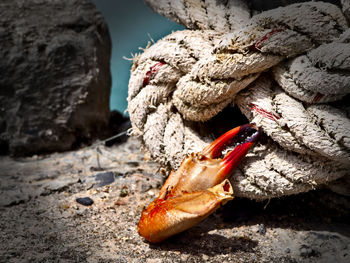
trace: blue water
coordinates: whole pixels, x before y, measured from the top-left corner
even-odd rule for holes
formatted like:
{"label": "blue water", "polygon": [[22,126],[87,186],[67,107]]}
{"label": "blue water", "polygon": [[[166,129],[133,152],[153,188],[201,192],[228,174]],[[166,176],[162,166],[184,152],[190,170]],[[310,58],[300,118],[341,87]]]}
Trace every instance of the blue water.
{"label": "blue water", "polygon": [[122,58],[124,57],[131,58],[133,54],[140,52],[139,47],[145,47],[150,39],[149,34],[155,41],[172,32],[178,30],[185,28],[165,18],[154,12],[144,4],[142,0],[130,0],[126,1],[120,0],[92,0],[104,16],[108,25],[113,44],[112,49],[111,67],[112,79],[112,89],[110,101],[110,106],[113,111],[115,109],[123,113],[127,107],[127,94],[128,84],[132,62]]}

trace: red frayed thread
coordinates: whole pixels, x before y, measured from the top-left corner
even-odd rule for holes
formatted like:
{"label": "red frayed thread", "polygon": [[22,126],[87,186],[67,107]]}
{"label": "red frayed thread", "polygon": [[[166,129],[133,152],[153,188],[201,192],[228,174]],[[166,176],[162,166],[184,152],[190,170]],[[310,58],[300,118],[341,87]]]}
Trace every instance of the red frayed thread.
{"label": "red frayed thread", "polygon": [[284,29],[272,29],[272,30],[263,36],[262,38],[255,42],[255,43],[252,47],[253,51],[254,49],[260,51],[260,47],[263,43],[264,42],[268,39],[273,35],[276,33],[278,33],[284,31]]}
{"label": "red frayed thread", "polygon": [[153,77],[158,70],[166,63],[164,62],[157,62],[157,63],[150,67],[150,70],[146,72],[146,75],[143,80],[143,87],[144,87],[149,84],[150,79],[153,78]]}
{"label": "red frayed thread", "polygon": [[324,96],[324,94],[318,92],[315,96],[312,102],[312,103],[316,103],[320,101]]}
{"label": "red frayed thread", "polygon": [[267,111],[253,103],[249,103],[249,105],[250,109],[251,109],[263,116],[271,120],[275,121],[279,119],[280,119],[280,117],[272,113]]}

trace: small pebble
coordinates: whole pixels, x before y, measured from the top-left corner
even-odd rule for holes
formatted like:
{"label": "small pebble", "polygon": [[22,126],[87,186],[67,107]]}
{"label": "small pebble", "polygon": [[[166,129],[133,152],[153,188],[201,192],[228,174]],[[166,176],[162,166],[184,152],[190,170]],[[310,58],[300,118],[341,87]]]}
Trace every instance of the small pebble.
{"label": "small pebble", "polygon": [[105,173],[100,173],[95,175],[95,179],[97,183],[94,186],[94,188],[97,188],[112,184],[115,180],[115,174],[112,172],[103,172]]}
{"label": "small pebble", "polygon": [[182,254],[180,257],[180,258],[182,262],[186,262],[188,260],[189,256],[188,254]]}
{"label": "small pebble", "polygon": [[128,187],[124,187],[121,189],[120,196],[121,197],[126,197],[129,193],[128,189],[126,188]]}
{"label": "small pebble", "polygon": [[80,198],[76,198],[76,202],[77,202],[82,205],[87,206],[89,206],[93,204],[95,202],[89,197],[84,197]]}
{"label": "small pebble", "polygon": [[262,235],[265,235],[266,233],[266,226],[265,228],[264,224],[260,224],[258,229],[258,233]]}
{"label": "small pebble", "polygon": [[305,257],[309,257],[313,256],[314,252],[311,248],[305,245],[301,246],[301,247],[299,251],[300,251],[300,256]]}
{"label": "small pebble", "polygon": [[285,251],[285,253],[290,253],[290,248],[286,248]]}

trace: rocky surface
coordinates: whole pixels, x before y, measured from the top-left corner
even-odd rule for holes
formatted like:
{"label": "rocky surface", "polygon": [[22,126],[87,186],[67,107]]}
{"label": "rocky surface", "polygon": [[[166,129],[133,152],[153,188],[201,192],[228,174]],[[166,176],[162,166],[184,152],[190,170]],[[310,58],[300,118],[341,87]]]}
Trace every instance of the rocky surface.
{"label": "rocky surface", "polygon": [[[16,159],[1,156],[0,163],[0,217],[0,262],[195,262],[350,262],[350,234],[349,199],[326,190],[313,191],[305,194],[277,199],[273,199],[268,202],[258,202],[237,198],[230,202],[197,226],[158,245],[149,244],[137,234],[136,227],[141,211],[156,195],[164,180],[161,169],[140,149],[140,145],[136,139],[130,138],[125,142],[117,146],[107,147],[98,143],[78,151]],[[93,204],[77,202],[78,198],[91,199]]]}
{"label": "rocky surface", "polygon": [[0,148],[2,153],[7,152],[17,155],[26,155],[42,152],[67,150],[81,141],[91,138],[108,124],[109,114],[109,99],[111,83],[110,64],[111,43],[107,26],[102,16],[90,0],[65,0],[61,1],[41,0],[1,0],[0,5],[0,121]]}
{"label": "rocky surface", "polygon": [[342,10],[348,21],[350,21],[350,1],[348,0],[340,0],[340,1],[342,5]]}

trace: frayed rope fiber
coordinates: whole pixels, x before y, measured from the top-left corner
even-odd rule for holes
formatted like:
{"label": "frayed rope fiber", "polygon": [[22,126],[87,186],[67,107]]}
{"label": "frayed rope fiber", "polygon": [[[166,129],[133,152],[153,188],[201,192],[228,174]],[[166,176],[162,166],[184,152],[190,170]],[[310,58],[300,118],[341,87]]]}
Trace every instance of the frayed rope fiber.
{"label": "frayed rope fiber", "polygon": [[[180,0],[160,2],[149,0],[147,2],[155,11],[187,26],[187,30],[174,32],[145,49],[143,53],[135,57],[129,83],[128,108],[134,134],[140,137],[145,146],[156,160],[173,169],[177,168],[186,154],[199,151],[213,139],[208,134],[204,135],[198,129],[226,108],[236,105],[249,121],[256,123],[268,137],[267,142],[254,147],[231,178],[236,195],[260,200],[308,191],[322,185],[328,185],[340,178],[348,178],[350,165],[350,104],[349,100],[350,86],[350,32],[347,19],[349,6],[343,1],[343,10],[336,5],[322,2],[303,2],[265,11],[250,17],[250,11],[244,1]],[[225,122],[233,122],[236,116],[230,116]]]}

